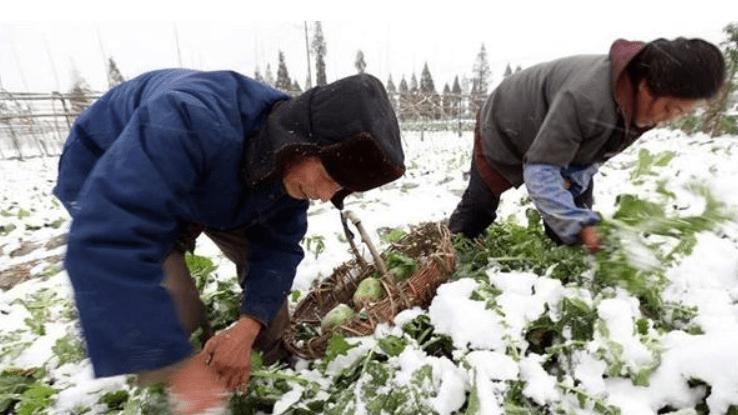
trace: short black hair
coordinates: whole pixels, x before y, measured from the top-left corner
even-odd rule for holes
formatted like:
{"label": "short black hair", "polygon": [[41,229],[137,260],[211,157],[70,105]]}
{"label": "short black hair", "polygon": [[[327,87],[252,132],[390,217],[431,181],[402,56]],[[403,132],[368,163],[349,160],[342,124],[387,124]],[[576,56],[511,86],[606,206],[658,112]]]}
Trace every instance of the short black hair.
{"label": "short black hair", "polygon": [[685,99],[707,99],[715,96],[723,84],[725,76],[725,60],[719,48],[712,44],[701,39],[688,39],[680,37],[673,40],[669,40],[661,38],[650,42],[635,56],[628,66],[628,70],[632,81],[636,87],[644,78],[653,95],[659,97],[667,96]]}

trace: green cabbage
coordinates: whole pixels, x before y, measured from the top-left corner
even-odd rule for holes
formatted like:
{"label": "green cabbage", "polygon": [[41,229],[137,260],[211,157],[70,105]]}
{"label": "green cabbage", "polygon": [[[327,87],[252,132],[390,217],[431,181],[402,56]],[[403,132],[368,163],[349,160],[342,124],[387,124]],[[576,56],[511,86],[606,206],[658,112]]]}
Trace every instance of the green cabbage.
{"label": "green cabbage", "polygon": [[344,323],[350,320],[354,317],[354,310],[350,307],[344,304],[339,304],[335,307],[325,315],[321,323],[321,329],[326,330],[331,329]]}
{"label": "green cabbage", "polygon": [[357,309],[361,309],[367,306],[368,304],[376,302],[380,300],[384,297],[384,290],[378,278],[368,277],[361,281],[356,290],[353,297],[353,301]]}

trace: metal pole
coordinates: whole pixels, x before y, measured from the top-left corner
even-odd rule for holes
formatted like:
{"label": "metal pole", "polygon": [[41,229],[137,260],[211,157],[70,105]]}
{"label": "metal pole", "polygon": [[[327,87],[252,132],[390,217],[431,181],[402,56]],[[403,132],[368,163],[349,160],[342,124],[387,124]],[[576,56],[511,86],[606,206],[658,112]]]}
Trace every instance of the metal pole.
{"label": "metal pole", "polygon": [[97,37],[100,50],[103,60],[103,68],[105,72],[106,76],[107,84],[109,87],[111,83],[110,75],[108,69],[108,62],[106,54],[103,45],[100,34],[99,27],[96,27],[96,35]]}
{"label": "metal pole", "polygon": [[61,90],[60,82],[55,62],[49,48],[47,40],[44,34],[43,38],[44,44],[46,51],[54,77],[57,90]]}
{"label": "metal pole", "polygon": [[175,38],[176,46],[178,61],[178,65],[179,67],[183,67],[181,53],[179,41],[178,32],[176,23],[174,23],[174,34]]}
{"label": "metal pole", "polygon": [[28,84],[27,83],[23,70],[22,71],[20,60],[19,60],[16,47],[12,37],[10,36],[9,35],[10,40],[11,48],[18,71],[25,90],[25,92],[29,92]]}

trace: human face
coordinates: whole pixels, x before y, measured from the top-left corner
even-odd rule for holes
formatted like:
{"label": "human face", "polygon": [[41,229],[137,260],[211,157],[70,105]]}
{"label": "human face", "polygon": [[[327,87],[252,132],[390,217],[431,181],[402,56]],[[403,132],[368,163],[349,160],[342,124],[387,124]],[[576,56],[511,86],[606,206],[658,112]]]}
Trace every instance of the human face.
{"label": "human face", "polygon": [[321,200],[325,202],[331,200],[334,195],[341,189],[341,186],[332,179],[325,169],[321,161],[318,157],[308,157],[293,164],[288,167],[283,177],[283,184],[286,191],[291,198],[306,200]]}
{"label": "human face", "polygon": [[653,96],[645,80],[641,80],[637,90],[634,118],[635,125],[640,128],[650,128],[654,127],[658,124],[674,120],[692,111],[700,100],[692,99],[686,99],[666,96],[662,97]]}

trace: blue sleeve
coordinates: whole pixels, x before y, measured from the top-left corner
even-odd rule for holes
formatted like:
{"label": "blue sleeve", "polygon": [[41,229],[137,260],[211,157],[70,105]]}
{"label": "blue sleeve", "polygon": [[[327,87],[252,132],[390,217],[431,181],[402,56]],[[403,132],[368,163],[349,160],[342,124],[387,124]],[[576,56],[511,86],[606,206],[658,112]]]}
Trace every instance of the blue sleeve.
{"label": "blue sleeve", "polygon": [[179,323],[174,303],[161,283],[163,278],[162,263],[176,239],[181,218],[187,218],[189,193],[210,163],[218,163],[219,145],[224,138],[219,132],[217,118],[182,93],[170,93],[138,109],[115,142],[98,161],[80,192],[76,214],[71,227],[65,264],[72,283],[87,348],[96,376],[107,376],[157,369],[184,359],[192,352],[188,339]]}
{"label": "blue sleeve", "polygon": [[291,288],[297,267],[305,255],[300,243],[307,230],[307,201],[290,200],[266,222],[250,227],[247,232],[249,243],[249,269],[244,282],[244,295],[241,307],[241,313],[267,325],[279,310]]}
{"label": "blue sleeve", "polygon": [[571,165],[567,168],[563,169],[561,174],[568,180],[570,185],[569,192],[576,196],[578,196],[585,192],[592,182],[594,175],[597,173],[599,166],[596,162],[590,165]]}
{"label": "blue sleeve", "polygon": [[565,181],[559,166],[546,164],[525,164],[523,172],[524,178],[528,192],[534,204],[541,214],[544,220],[548,224],[564,243],[569,244],[576,243],[579,239],[578,235],[582,228],[596,224],[599,218],[592,210],[576,207],[574,197],[570,191],[565,188]]}

